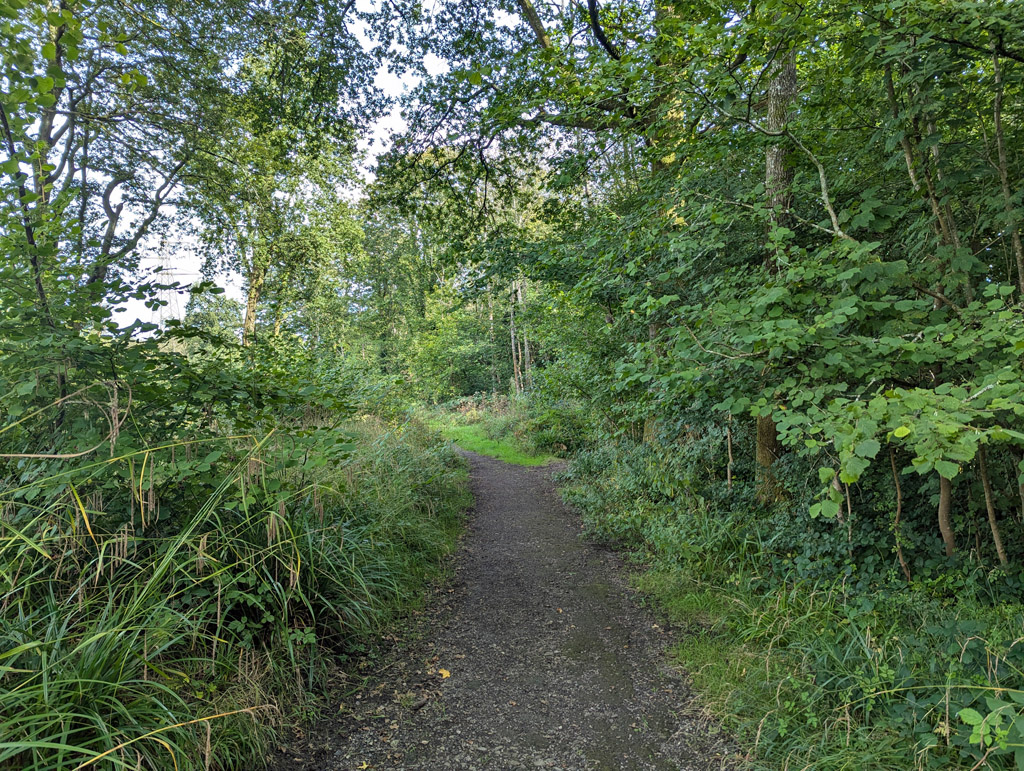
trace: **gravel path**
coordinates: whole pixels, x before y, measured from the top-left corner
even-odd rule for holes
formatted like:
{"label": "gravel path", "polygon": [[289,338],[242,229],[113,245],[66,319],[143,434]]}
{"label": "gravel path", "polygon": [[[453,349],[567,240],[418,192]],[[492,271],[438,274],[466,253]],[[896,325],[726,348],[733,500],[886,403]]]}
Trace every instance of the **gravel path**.
{"label": "gravel path", "polygon": [[579,519],[560,502],[550,480],[551,469],[514,466],[468,453],[476,504],[456,564],[455,583],[438,593],[418,622],[415,641],[394,646],[361,697],[343,705],[338,718],[325,723],[274,759],[276,769],[421,769],[425,771],[468,771],[474,769],[650,770],[731,768],[727,745],[701,713],[682,678],[666,665],[664,650],[673,635],[638,605],[615,555],[579,540]]}

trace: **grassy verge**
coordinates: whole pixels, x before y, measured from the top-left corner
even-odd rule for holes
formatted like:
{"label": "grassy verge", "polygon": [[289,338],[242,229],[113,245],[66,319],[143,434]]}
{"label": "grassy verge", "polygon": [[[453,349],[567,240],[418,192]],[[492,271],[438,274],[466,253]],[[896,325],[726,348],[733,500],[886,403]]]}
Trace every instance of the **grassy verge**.
{"label": "grassy verge", "polygon": [[574,443],[574,433],[567,419],[557,410],[549,409],[541,419],[535,416],[533,408],[528,400],[497,396],[480,395],[461,399],[443,406],[420,409],[419,418],[447,439],[465,450],[495,458],[514,465],[533,466],[547,465],[559,458],[553,453],[564,452]]}
{"label": "grassy verge", "polygon": [[[338,661],[390,626],[443,571],[461,529],[461,512],[469,503],[464,463],[437,434],[415,422],[391,427],[371,417],[325,433],[323,443],[270,437],[252,446],[222,442],[222,459],[161,454],[155,468],[164,472],[174,463],[203,464],[215,482],[213,489],[190,487],[194,473],[150,488],[146,496],[126,504],[112,475],[97,477],[89,465],[61,492],[61,478],[36,482],[39,492],[15,498],[15,489],[0,493],[0,771],[53,771],[78,767],[187,770],[260,767],[280,730],[316,710],[315,696]],[[193,506],[190,496],[195,488],[204,493]],[[287,452],[300,462],[284,463]],[[113,462],[92,465],[105,471]]]}
{"label": "grassy verge", "polygon": [[[662,563],[638,576],[636,584],[686,632],[671,652],[678,664],[688,672],[705,705],[731,729],[742,746],[753,769],[998,769],[1011,767],[1016,748],[1014,721],[1022,695],[1019,663],[1012,654],[1014,629],[1020,630],[1020,608],[993,608],[969,602],[954,604],[924,597],[910,590],[900,595],[845,596],[839,586],[790,584],[759,592],[740,582],[729,583],[726,577]],[[969,709],[1003,714],[992,721],[993,740],[986,744],[959,715]],[[1001,741],[994,736],[997,725],[1003,733]]]}
{"label": "grassy verge", "polygon": [[466,450],[498,459],[511,464],[526,466],[546,465],[557,459],[552,456],[531,454],[517,447],[512,441],[505,439],[493,439],[488,437],[482,425],[442,425],[438,427],[442,436]]}
{"label": "grassy verge", "polygon": [[786,557],[770,539],[766,513],[737,506],[729,509],[692,496],[671,500],[653,493],[644,481],[651,469],[611,450],[577,457],[564,477],[566,499],[581,509],[591,535],[630,550],[644,567],[635,582],[683,632],[672,654],[689,675],[704,704],[734,736],[750,768],[885,771],[919,769],[1024,769],[1024,604],[990,589],[984,567],[969,563],[908,583],[900,576],[861,583],[853,573],[806,579],[786,567]]}

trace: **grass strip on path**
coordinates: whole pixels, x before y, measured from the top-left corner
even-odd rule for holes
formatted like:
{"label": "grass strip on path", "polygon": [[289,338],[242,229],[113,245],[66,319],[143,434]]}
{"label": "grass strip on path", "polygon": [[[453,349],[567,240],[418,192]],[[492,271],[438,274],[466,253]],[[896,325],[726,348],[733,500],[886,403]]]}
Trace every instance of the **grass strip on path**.
{"label": "grass strip on path", "polygon": [[507,441],[490,439],[481,427],[476,425],[444,425],[438,427],[444,437],[465,450],[498,459],[508,463],[524,466],[536,466],[545,465],[557,460],[554,456],[546,455],[532,455],[524,452]]}

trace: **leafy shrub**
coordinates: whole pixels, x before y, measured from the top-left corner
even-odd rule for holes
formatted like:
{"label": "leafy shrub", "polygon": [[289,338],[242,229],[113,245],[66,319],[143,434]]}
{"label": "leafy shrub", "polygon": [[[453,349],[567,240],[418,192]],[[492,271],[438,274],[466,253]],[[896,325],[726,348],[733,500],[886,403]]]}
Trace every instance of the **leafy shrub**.
{"label": "leafy shrub", "polygon": [[594,434],[592,424],[586,411],[579,405],[561,403],[542,409],[539,413],[526,421],[524,429],[529,442],[536,450],[562,456],[576,452],[594,443]]}

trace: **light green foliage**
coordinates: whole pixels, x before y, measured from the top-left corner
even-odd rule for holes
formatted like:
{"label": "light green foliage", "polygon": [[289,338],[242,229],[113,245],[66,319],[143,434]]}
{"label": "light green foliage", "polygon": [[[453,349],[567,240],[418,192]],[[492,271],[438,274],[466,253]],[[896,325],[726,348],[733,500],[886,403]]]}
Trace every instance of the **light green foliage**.
{"label": "light green foliage", "polygon": [[548,403],[537,393],[525,397],[479,395],[457,399],[424,412],[425,417],[444,434],[465,449],[523,465],[532,465],[549,462],[557,457],[565,457],[591,444],[597,436],[588,424],[586,410],[580,403],[564,402]]}
{"label": "light green foliage", "polygon": [[454,442],[460,447],[468,451],[496,458],[505,462],[517,465],[529,466],[546,465],[554,460],[552,456],[532,455],[524,452],[508,442],[489,438],[482,427],[471,425],[441,427],[441,432],[444,437]]}
{"label": "light green foliage", "polygon": [[469,398],[458,400],[426,413],[425,417],[442,435],[463,449],[514,464],[528,466],[547,465],[556,459],[552,456],[538,451],[528,444],[529,433],[512,434],[513,427],[521,427],[521,415],[517,414],[506,398]]}

